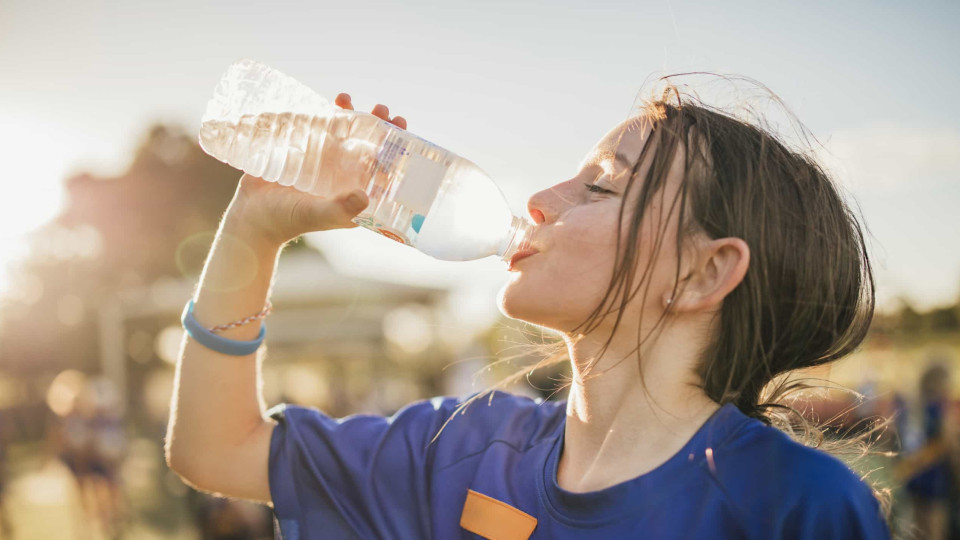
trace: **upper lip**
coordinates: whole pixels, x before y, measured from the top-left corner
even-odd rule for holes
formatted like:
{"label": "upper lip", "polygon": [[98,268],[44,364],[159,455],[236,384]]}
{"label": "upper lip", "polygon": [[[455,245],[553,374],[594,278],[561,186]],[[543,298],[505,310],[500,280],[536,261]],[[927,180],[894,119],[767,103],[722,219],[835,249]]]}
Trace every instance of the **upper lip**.
{"label": "upper lip", "polygon": [[510,259],[510,264],[513,265],[519,260],[525,257],[530,256],[539,252],[538,250],[531,248],[516,252]]}

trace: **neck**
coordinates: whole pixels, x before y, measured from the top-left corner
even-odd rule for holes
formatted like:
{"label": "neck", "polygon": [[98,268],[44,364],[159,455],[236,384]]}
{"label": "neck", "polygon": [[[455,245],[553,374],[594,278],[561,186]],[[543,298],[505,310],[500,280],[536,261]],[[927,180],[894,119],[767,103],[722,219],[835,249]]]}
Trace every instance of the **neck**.
{"label": "neck", "polygon": [[701,346],[702,331],[675,326],[664,327],[637,351],[637,335],[616,335],[603,356],[596,360],[609,333],[568,341],[574,380],[568,398],[564,446],[557,478],[562,487],[570,491],[594,491],[641,475],[657,467],[675,454],[719,407],[697,386],[694,370]]}

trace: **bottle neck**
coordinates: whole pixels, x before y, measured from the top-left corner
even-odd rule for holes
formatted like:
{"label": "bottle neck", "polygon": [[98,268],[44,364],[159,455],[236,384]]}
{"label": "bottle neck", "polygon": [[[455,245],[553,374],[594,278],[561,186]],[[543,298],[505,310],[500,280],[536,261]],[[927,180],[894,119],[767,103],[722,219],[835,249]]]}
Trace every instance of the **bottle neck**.
{"label": "bottle neck", "polygon": [[508,233],[504,238],[497,253],[498,258],[508,263],[515,253],[529,248],[532,234],[532,225],[526,220],[517,216],[513,216],[511,226]]}

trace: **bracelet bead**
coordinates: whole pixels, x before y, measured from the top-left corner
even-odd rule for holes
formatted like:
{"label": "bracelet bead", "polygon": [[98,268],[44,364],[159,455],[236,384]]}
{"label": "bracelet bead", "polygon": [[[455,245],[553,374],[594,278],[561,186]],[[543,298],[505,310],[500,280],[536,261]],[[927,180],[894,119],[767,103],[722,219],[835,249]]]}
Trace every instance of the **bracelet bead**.
{"label": "bracelet bead", "polygon": [[227,329],[241,326],[258,319],[264,318],[271,313],[273,307],[270,301],[268,299],[264,308],[260,313],[226,324],[217,326],[210,328],[210,331],[216,333]]}

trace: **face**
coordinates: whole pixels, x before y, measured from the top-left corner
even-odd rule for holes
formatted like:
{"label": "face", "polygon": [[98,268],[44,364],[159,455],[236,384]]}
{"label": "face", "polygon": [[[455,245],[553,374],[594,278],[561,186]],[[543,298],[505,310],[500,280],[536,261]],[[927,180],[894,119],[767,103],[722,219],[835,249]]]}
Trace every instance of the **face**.
{"label": "face", "polygon": [[[630,120],[617,126],[601,139],[588,154],[574,177],[533,195],[528,202],[528,211],[535,224],[531,246],[539,252],[518,261],[499,296],[500,309],[506,316],[568,333],[585,321],[601,302],[610,283],[617,256],[617,234],[620,206],[626,200],[622,233],[626,237],[643,178],[649,168],[653,148],[635,174],[634,186],[626,193],[628,181],[645,143],[649,130],[648,124]],[[665,216],[682,180],[682,152],[678,152],[663,191],[655,195],[650,202],[641,225],[635,287],[652,257],[656,238],[662,234],[663,242],[648,279],[651,286],[649,295],[643,300],[645,283],[627,306],[621,325],[637,320],[644,310],[662,310],[662,292],[671,290],[676,267],[677,210],[668,220]],[[607,316],[599,329],[614,322],[616,316]]]}

